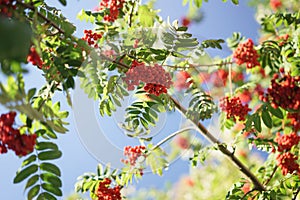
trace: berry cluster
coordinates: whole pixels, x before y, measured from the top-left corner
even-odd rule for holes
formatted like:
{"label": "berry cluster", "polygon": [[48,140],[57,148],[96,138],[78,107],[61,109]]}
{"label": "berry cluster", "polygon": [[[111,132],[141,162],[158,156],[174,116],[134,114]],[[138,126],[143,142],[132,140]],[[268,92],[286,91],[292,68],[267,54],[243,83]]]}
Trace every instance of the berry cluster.
{"label": "berry cluster", "polygon": [[36,143],[36,134],[28,135],[21,135],[19,129],[16,129],[12,127],[13,124],[15,120],[16,113],[14,112],[10,112],[6,114],[2,114],[0,118],[0,154],[7,153],[7,149],[10,149],[16,152],[14,153],[19,156],[24,156],[33,151],[35,143]]}
{"label": "berry cluster", "polygon": [[118,10],[122,9],[124,4],[125,0],[103,0],[100,2],[99,9],[99,10],[108,9],[109,9],[109,15],[105,15],[104,18],[104,20],[109,22],[113,22],[118,18],[119,14],[120,11]]}
{"label": "berry cluster", "polygon": [[248,39],[246,42],[242,43],[240,43],[233,53],[233,57],[238,65],[240,65],[244,63],[246,63],[246,67],[249,69],[250,69],[256,66],[260,66],[258,59],[259,56],[257,52],[254,48],[254,44],[252,40],[253,39]]}
{"label": "berry cluster", "polygon": [[42,69],[44,63],[38,54],[35,48],[33,46],[32,48],[31,46],[30,51],[27,57],[27,62],[31,62],[34,65],[38,66],[39,69]]}
{"label": "berry cluster", "polygon": [[136,161],[139,157],[143,156],[144,158],[145,154],[145,148],[146,150],[145,146],[137,146],[133,147],[129,146],[126,146],[124,149],[124,156],[128,157],[127,158],[126,160],[122,160],[123,163],[128,164],[129,164],[129,165],[134,167],[136,165]]}
{"label": "berry cluster", "polygon": [[12,13],[10,9],[16,9],[15,0],[0,0],[0,14],[5,15],[3,16],[11,17],[12,15]]}
{"label": "berry cluster", "polygon": [[276,11],[278,9],[282,6],[282,4],[281,0],[270,0],[270,7],[274,10]]}
{"label": "berry cluster", "polygon": [[111,180],[109,178],[105,178],[104,180],[99,183],[98,189],[96,194],[98,198],[98,200],[120,200],[122,199],[121,194],[120,192],[121,188],[120,186],[116,186],[112,188],[109,188],[110,184],[111,184]]}
{"label": "berry cluster", "polygon": [[[191,78],[190,74],[188,72],[184,71],[179,71],[176,75],[176,82],[174,82],[174,86],[178,91],[179,89],[179,91],[184,89],[189,88],[189,87],[193,82],[194,81],[189,78]],[[187,81],[189,79],[191,80]]]}
{"label": "berry cluster", "polygon": [[143,63],[140,63],[136,61],[133,61],[131,68],[126,72],[126,77],[122,78],[126,83],[128,87],[128,90],[134,90],[135,86],[138,86],[141,82],[145,83],[144,90],[151,94],[158,96],[163,93],[167,93],[167,89],[172,85],[171,75],[165,71],[161,65],[155,64],[154,66],[150,67],[151,66],[147,66]]}
{"label": "berry cluster", "polygon": [[91,47],[98,48],[98,46],[97,41],[102,38],[102,35],[100,33],[96,33],[91,30],[84,30],[84,37],[82,39],[88,42],[88,43]]}
{"label": "berry cluster", "polygon": [[300,131],[300,112],[296,112],[294,113],[288,113],[287,118],[290,119],[290,124],[293,128],[296,133],[299,129]]}
{"label": "berry cluster", "polygon": [[[298,145],[300,141],[300,136],[298,136],[296,132],[291,132],[293,133],[281,135],[280,133],[277,133],[275,140],[274,140],[278,145],[277,151],[279,152],[278,156],[276,158],[278,165],[282,170],[282,174],[285,175],[288,173],[292,173],[296,171],[298,172],[296,173],[300,173],[300,170],[299,165],[296,161],[298,160],[298,157],[289,151],[293,148],[291,147]],[[272,151],[275,152],[275,149]]]}
{"label": "berry cluster", "polygon": [[278,132],[275,139],[275,143],[276,141],[278,145],[278,151],[281,152],[289,151],[292,147],[299,144],[300,140],[300,136],[298,136],[296,132],[293,132],[289,134],[286,134],[282,135]]}
{"label": "berry cluster", "polygon": [[298,160],[298,157],[290,152],[284,152],[286,153],[278,154],[278,156],[276,158],[278,166],[281,168],[283,176],[284,175],[286,175],[286,174],[295,172],[300,173],[300,170],[299,165],[296,161]]}
{"label": "berry cluster", "polygon": [[299,111],[300,107],[300,89],[299,85],[300,81],[300,76],[294,77],[289,74],[285,74],[281,79],[278,74],[274,74],[272,81],[271,79],[271,84],[267,90],[267,96],[268,100],[270,100],[273,107],[276,108],[279,106],[285,109],[289,110],[289,109],[297,111]]}
{"label": "berry cluster", "polygon": [[163,93],[167,94],[165,93],[167,93],[167,88],[162,85],[153,83],[147,83],[144,87],[144,89],[147,93],[156,95],[157,96],[158,96]]}
{"label": "berry cluster", "polygon": [[243,105],[239,97],[235,97],[229,98],[230,97],[225,97],[220,100],[220,106],[221,110],[226,112],[227,114],[227,119],[228,119],[232,118],[235,122],[237,118],[239,121],[244,121],[246,116],[251,109],[248,106],[248,104]]}

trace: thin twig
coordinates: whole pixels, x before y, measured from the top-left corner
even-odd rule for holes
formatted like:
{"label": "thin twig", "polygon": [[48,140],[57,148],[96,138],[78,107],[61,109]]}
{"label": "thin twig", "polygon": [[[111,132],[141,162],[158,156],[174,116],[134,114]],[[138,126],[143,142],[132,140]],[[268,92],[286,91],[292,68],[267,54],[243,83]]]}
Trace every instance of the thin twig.
{"label": "thin twig", "polygon": [[177,135],[182,133],[186,131],[192,130],[192,129],[196,130],[195,129],[194,125],[193,127],[187,127],[173,133],[169,135],[165,138],[156,144],[151,150],[152,151],[159,147],[166,142]]}
{"label": "thin twig", "polygon": [[233,62],[224,62],[222,63],[205,64],[188,64],[188,66],[181,66],[165,65],[161,65],[163,66],[173,68],[194,68],[205,67],[220,66],[231,64],[233,64]]}
{"label": "thin twig", "polygon": [[268,185],[268,184],[271,180],[275,174],[277,169],[278,169],[278,166],[276,165],[273,170],[273,171],[271,175],[266,181],[264,184],[265,186]]}
{"label": "thin twig", "polygon": [[111,58],[110,58],[107,56],[103,54],[100,54],[100,57],[104,59],[117,65],[123,68],[129,69],[131,67],[127,65],[119,62]]}
{"label": "thin twig", "polygon": [[229,78],[229,84],[230,96],[234,95],[233,94],[232,79],[232,64],[229,64],[228,70],[229,68],[228,72],[229,70],[229,76],[228,74]]}

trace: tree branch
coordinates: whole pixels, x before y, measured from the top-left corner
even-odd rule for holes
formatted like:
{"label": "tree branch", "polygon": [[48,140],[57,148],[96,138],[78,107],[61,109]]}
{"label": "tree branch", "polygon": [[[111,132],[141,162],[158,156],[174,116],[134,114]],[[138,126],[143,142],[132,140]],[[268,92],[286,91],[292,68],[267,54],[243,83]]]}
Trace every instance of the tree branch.
{"label": "tree branch", "polygon": [[[254,189],[261,191],[265,191],[266,190],[264,186],[260,182],[254,174],[242,163],[231,151],[227,149],[227,147],[223,144],[210,133],[203,124],[198,121],[192,121],[197,127],[198,129],[202,134],[204,136],[210,141],[218,146],[218,149],[225,155],[238,167],[240,171],[244,174],[252,181],[254,185]],[[187,111],[177,100],[170,96],[170,97],[174,103],[177,110],[181,112],[185,116]]]}
{"label": "tree branch", "polygon": [[[38,17],[42,18],[47,24],[49,24],[55,28],[59,33],[63,34],[66,32],[63,30],[56,24],[45,16],[38,12],[37,13]],[[22,6],[23,7],[31,10],[35,12],[36,10],[36,9],[33,5],[29,4],[26,4],[19,0],[17,0],[17,4]]]}

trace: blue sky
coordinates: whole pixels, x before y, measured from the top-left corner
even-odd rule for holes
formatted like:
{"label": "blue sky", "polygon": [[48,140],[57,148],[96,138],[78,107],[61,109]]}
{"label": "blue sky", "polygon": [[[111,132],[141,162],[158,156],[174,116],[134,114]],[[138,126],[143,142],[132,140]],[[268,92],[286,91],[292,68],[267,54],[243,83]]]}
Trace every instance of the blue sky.
{"label": "blue sky", "polygon": [[[73,191],[74,185],[77,177],[85,172],[94,172],[98,162],[111,158],[117,162],[121,153],[122,145],[135,145],[136,141],[123,138],[120,130],[116,126],[115,120],[110,118],[106,118],[102,120],[98,120],[97,106],[84,98],[80,99],[80,91],[73,92],[75,105],[71,110],[63,99],[62,108],[67,109],[71,112],[68,120],[70,124],[68,133],[64,135],[59,135],[58,143],[63,153],[63,157],[56,162],[61,168],[62,172],[63,188],[64,194],[67,195]],[[223,4],[221,0],[212,0],[208,3],[203,3],[204,20],[198,24],[192,24],[190,32],[201,39],[209,39],[226,38],[231,36],[232,32],[240,32],[247,37],[257,40],[258,35],[257,33],[258,25],[255,21],[254,16],[254,10],[246,5],[245,1],[241,1],[240,5],[236,6],[229,2]],[[18,184],[16,185],[12,183],[15,173],[21,164],[22,160],[17,157],[11,152],[0,156],[0,195],[1,199],[12,199],[17,200],[26,199],[23,192],[24,184]],[[178,161],[172,164],[170,168],[162,178],[155,175],[145,175],[144,179],[140,182],[139,187],[157,186],[156,182],[163,186],[163,182],[169,181],[173,182],[185,173],[187,173],[189,168],[187,163],[183,161]],[[91,25],[76,20],[77,13],[83,8],[87,10],[95,7],[99,1],[91,0],[86,0],[74,1],[68,0],[68,6],[62,9],[65,16],[78,26],[76,36],[81,37],[84,29],[90,29]],[[161,14],[165,20],[169,16],[171,20],[179,19],[186,14],[187,7],[182,7],[180,0],[157,0],[156,7],[161,9]],[[164,133],[170,133],[178,128],[178,122],[175,127],[173,121],[180,120],[180,116],[175,114],[169,116],[165,116],[166,120],[164,129]],[[43,78],[39,76],[39,72],[32,70],[26,78],[28,84],[27,87],[39,86],[43,83]],[[96,138],[99,142],[99,149],[92,150],[85,139],[81,136],[85,134],[93,139]],[[232,53],[225,49],[224,51],[211,51],[212,54],[224,56],[228,55]],[[114,142],[109,136],[115,133],[120,140]],[[101,139],[99,133],[103,133],[107,140]],[[62,95],[56,95],[56,100],[62,99]],[[59,4],[54,3],[49,1],[49,4],[54,6]],[[86,118],[80,118],[83,111]],[[110,145],[114,145],[114,150],[109,149]]]}

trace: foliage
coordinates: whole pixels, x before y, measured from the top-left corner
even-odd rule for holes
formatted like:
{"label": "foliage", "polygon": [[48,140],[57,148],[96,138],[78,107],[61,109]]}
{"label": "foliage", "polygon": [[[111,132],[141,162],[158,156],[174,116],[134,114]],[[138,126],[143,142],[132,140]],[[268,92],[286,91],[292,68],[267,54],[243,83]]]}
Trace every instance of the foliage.
{"label": "foliage", "polygon": [[[85,30],[81,39],[75,36],[76,27],[65,18],[60,10],[41,0],[34,1],[24,0],[0,1],[0,64],[2,75],[6,80],[0,82],[0,105],[13,113],[17,112],[22,125],[17,130],[11,127],[15,122],[6,117],[10,114],[1,114],[0,125],[0,154],[6,153],[7,149],[24,148],[28,142],[23,135],[37,135],[33,152],[28,152],[14,178],[13,183],[25,182],[25,191],[28,199],[60,199],[63,194],[60,167],[54,163],[63,155],[56,143],[59,134],[68,133],[66,118],[69,112],[61,110],[62,99],[57,101],[54,95],[61,94],[72,107],[71,91],[75,90],[75,79],[79,78],[80,86],[89,98],[99,103],[99,117],[110,117],[125,106],[124,122],[119,125],[129,137],[137,138],[141,145],[124,149],[123,168],[113,170],[108,163],[105,167],[99,164],[96,173],[86,173],[79,177],[75,187],[76,192],[83,193],[89,192],[92,199],[121,198],[121,194],[133,184],[143,178],[144,171],[148,170],[155,174],[162,176],[176,156],[188,157],[192,168],[189,176],[180,181],[177,186],[167,186],[171,193],[151,189],[150,198],[161,199],[247,199],[298,199],[300,191],[299,167],[300,93],[300,44],[299,40],[300,26],[299,2],[295,0],[288,2],[278,0],[264,1],[250,1],[256,8],[259,18],[261,38],[255,43],[251,38],[247,39],[240,33],[236,32],[228,39],[208,39],[201,41],[188,31],[188,18],[182,26],[177,20],[173,22],[163,20],[154,8],[152,0],[144,5],[141,0],[118,0],[102,1],[94,11],[81,11],[77,18],[93,24],[94,30]],[[160,113],[180,112],[190,126],[169,134],[157,144],[150,132],[158,125]],[[212,58],[207,62],[206,48],[222,50],[224,41],[233,54],[225,58]],[[41,74],[44,82],[29,89],[25,87],[27,72],[35,70]],[[183,0],[183,5],[189,4],[190,13],[194,12],[202,6],[203,0]],[[127,195],[133,199],[144,199],[145,192],[137,192],[137,196]],[[191,140],[192,129],[197,131],[198,139]],[[206,138],[212,145],[200,142],[199,138]],[[255,156],[257,152],[266,156],[261,160]],[[58,0],[63,7],[67,5],[67,0]],[[169,142],[169,153],[162,145]],[[210,121],[217,131],[211,131]],[[239,0],[230,0],[236,6]],[[219,117],[219,123],[215,123],[215,117]],[[129,97],[133,99],[130,103],[126,102]],[[137,69],[144,69],[136,74]],[[135,78],[127,78],[133,74]],[[20,146],[15,144],[18,139]],[[218,186],[222,180],[222,187]]]}

